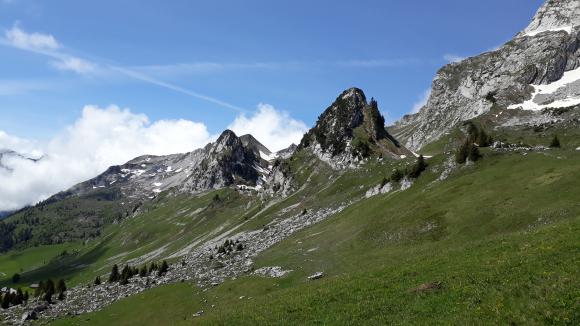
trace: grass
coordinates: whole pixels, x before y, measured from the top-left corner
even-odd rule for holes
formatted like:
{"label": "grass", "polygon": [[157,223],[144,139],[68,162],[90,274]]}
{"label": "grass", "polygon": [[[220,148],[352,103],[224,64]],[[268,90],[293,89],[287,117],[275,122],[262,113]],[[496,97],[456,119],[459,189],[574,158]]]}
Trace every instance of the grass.
{"label": "grass", "polygon": [[[579,324],[579,315],[580,219],[578,151],[552,150],[545,153],[515,153],[501,154],[484,150],[485,158],[476,165],[462,168],[447,180],[437,182],[442,156],[428,160],[432,167],[407,191],[376,196],[358,203],[325,221],[297,233],[257,257],[255,267],[278,266],[294,271],[282,279],[269,279],[246,276],[203,292],[188,284],[179,284],[158,288],[120,301],[96,313],[57,321],[55,325],[83,324],[156,325],[161,321],[175,325],[196,323],[225,325],[344,324]],[[286,206],[300,204],[290,211],[322,207],[362,195],[370,187],[377,184],[395,166],[371,161],[362,170],[337,175],[314,164],[306,166],[305,171],[316,171],[305,190],[255,216],[256,220],[265,222]],[[441,289],[419,293],[409,291],[428,282],[441,282]],[[320,281],[308,282],[305,276],[323,270],[327,276]],[[207,312],[201,317],[191,317],[198,309]]]}

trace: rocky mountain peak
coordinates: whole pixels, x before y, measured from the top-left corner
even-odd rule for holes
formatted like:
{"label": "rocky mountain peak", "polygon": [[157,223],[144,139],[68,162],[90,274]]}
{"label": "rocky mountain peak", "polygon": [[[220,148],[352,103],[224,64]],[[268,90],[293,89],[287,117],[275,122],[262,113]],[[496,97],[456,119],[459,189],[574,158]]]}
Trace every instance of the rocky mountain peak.
{"label": "rocky mountain peak", "polygon": [[547,0],[538,11],[529,25],[519,36],[533,36],[540,33],[548,31],[566,31],[569,33],[576,27],[580,25],[580,1],[576,0]]}
{"label": "rocky mountain peak", "polygon": [[254,152],[258,157],[262,157],[263,159],[268,160],[273,154],[270,149],[269,149],[250,134],[245,134],[247,135],[240,136],[240,139],[244,147],[245,147],[254,151]]}
{"label": "rocky mountain peak", "polygon": [[580,69],[580,0],[549,0],[544,3],[528,27],[514,38],[496,50],[466,59],[460,62],[447,65],[438,71],[431,88],[431,95],[425,106],[418,113],[405,116],[389,130],[411,150],[417,150],[440,137],[458,124],[485,114],[493,110],[504,110],[519,109],[536,112],[539,120],[544,109],[573,106],[580,103]]}
{"label": "rocky mountain peak", "polygon": [[322,157],[335,157],[340,156],[342,161],[350,161],[354,157],[365,157],[375,152],[397,157],[403,153],[408,154],[407,150],[400,147],[398,142],[389,135],[384,125],[385,121],[379,110],[377,102],[373,99],[368,103],[363,91],[358,88],[349,88],[340,94],[336,99],[320,116],[315,126],[303,138],[299,148],[311,148]]}

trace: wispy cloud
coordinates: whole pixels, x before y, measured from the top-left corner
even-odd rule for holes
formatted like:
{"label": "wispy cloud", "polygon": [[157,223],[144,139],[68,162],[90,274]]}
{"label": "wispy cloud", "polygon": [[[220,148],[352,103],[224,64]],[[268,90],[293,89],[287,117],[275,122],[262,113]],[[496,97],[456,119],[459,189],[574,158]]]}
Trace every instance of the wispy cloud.
{"label": "wispy cloud", "polygon": [[37,33],[26,33],[20,28],[18,23],[15,23],[12,28],[5,32],[5,40],[12,46],[20,49],[37,51],[50,50],[54,51],[60,48],[60,45],[53,36],[49,34]]}
{"label": "wispy cloud", "polygon": [[240,107],[219,99],[196,92],[161,80],[130,68],[123,67],[107,63],[98,63],[93,60],[84,59],[67,53],[63,50],[63,46],[57,41],[55,37],[49,34],[37,33],[28,33],[22,30],[17,22],[11,29],[5,31],[4,38],[0,40],[0,45],[8,46],[43,55],[56,60],[49,63],[54,67],[63,71],[71,71],[83,75],[88,75],[105,74],[107,70],[116,72],[128,77],[177,92],[230,109],[240,112],[245,112],[246,110]]}
{"label": "wispy cloud", "polygon": [[59,70],[64,71],[71,71],[82,75],[94,73],[98,70],[97,66],[91,62],[77,57],[69,57],[65,58],[60,59],[62,60],[52,62],[52,65]]}
{"label": "wispy cloud", "polygon": [[226,62],[196,62],[171,64],[164,64],[140,66],[131,67],[132,70],[156,76],[172,76],[194,74],[200,74],[222,72],[237,70],[271,70],[294,69],[306,69],[316,67],[324,67],[361,68],[391,68],[412,65],[421,63],[420,59],[408,58],[406,59],[379,59],[359,60],[355,59],[351,60],[325,61],[320,60],[308,61],[265,62],[250,62],[246,63]]}
{"label": "wispy cloud", "polygon": [[443,56],[444,60],[445,60],[450,63],[455,63],[460,62],[466,59],[465,57],[456,55],[454,54],[446,54]]}

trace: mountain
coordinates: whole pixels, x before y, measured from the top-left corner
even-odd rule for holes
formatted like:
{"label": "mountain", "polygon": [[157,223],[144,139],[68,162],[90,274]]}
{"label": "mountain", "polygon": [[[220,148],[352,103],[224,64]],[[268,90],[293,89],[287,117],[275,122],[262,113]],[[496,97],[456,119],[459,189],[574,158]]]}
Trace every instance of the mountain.
{"label": "mountain", "polygon": [[316,124],[303,138],[298,149],[306,148],[310,150],[320,158],[335,167],[348,167],[354,162],[368,157],[374,154],[396,159],[402,156],[412,155],[412,153],[404,147],[386,131],[384,118],[379,111],[377,102],[373,99],[368,104],[364,92],[357,88],[350,88],[339,95],[337,99],[320,115]]}
{"label": "mountain", "polygon": [[[580,182],[580,105],[575,105],[576,44],[569,32],[580,4],[576,1],[547,1],[528,28],[498,50],[443,67],[434,83],[433,95],[422,110],[386,130],[376,100],[368,101],[362,89],[348,88],[320,115],[316,124],[304,136],[299,145],[274,153],[251,135],[238,136],[228,129],[214,142],[191,153],[138,157],[32,207],[20,210],[0,222],[0,287],[23,287],[49,279],[65,279],[69,289],[59,298],[34,297],[25,305],[3,301],[10,309],[0,309],[0,322],[16,326],[34,319],[54,325],[253,325],[276,324],[382,325],[395,323],[413,325],[448,324],[578,324],[577,268],[580,226],[579,186]],[[119,280],[109,279],[115,266],[122,270]],[[406,146],[422,149],[419,157]],[[11,280],[17,272],[21,281]]]}
{"label": "mountain", "polygon": [[577,1],[563,0],[546,1],[539,10],[528,27],[498,49],[448,65],[439,70],[432,84],[431,93],[426,105],[417,113],[405,116],[388,130],[411,150],[417,150],[448,132],[460,123],[494,110],[494,114],[521,114],[527,116],[526,123],[532,125],[540,121],[551,120],[550,109],[575,106],[580,103],[580,25],[580,10]]}
{"label": "mountain", "polygon": [[[170,196],[197,195],[220,189],[231,187],[245,191],[257,191],[262,198],[286,197],[296,190],[300,179],[292,172],[291,163],[298,152],[305,151],[314,155],[332,167],[338,169],[352,168],[371,157],[398,159],[414,156],[387,132],[376,101],[367,102],[364,92],[356,87],[343,92],[321,115],[317,123],[304,137],[299,146],[293,144],[277,153],[273,152],[251,135],[237,136],[232,130],[225,130],[215,142],[188,153],[160,156],[146,155],[135,158],[124,164],[110,167],[101,174],[55,195],[36,205],[19,211],[11,220],[24,219],[19,236],[9,247],[59,243],[98,237],[106,226],[141,213],[145,206],[164,193]],[[11,152],[4,155],[15,155]]]}

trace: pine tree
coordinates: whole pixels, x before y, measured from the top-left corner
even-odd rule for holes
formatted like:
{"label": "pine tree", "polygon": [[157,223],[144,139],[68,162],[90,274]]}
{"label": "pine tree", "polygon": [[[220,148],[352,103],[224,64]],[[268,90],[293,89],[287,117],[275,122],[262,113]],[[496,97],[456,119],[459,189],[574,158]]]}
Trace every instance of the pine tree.
{"label": "pine tree", "polygon": [[18,288],[16,294],[14,298],[15,298],[14,303],[15,305],[19,305],[23,303],[25,301],[24,296],[24,295],[21,288]]}
{"label": "pine tree", "polygon": [[426,163],[424,158],[423,155],[420,155],[417,160],[416,164],[412,167],[410,173],[409,172],[409,177],[414,178],[418,178],[427,167],[427,163]]}
{"label": "pine tree", "polygon": [[129,283],[128,281],[131,277],[132,269],[127,265],[126,264],[121,273],[120,279],[120,283],[121,285],[125,285]]}
{"label": "pine tree", "polygon": [[100,285],[101,283],[101,281],[100,276],[97,276],[94,281],[94,285]]}
{"label": "pine tree", "polygon": [[4,309],[8,309],[10,307],[11,297],[9,293],[5,293],[3,297],[0,306]]}
{"label": "pine tree", "polygon": [[43,293],[45,289],[45,285],[43,281],[40,281],[38,285],[38,288],[36,288],[35,293],[35,297],[40,297],[42,293]]}
{"label": "pine tree", "polygon": [[20,274],[16,273],[12,276],[12,283],[16,284],[17,283],[19,282],[21,278]]}
{"label": "pine tree", "polygon": [[44,300],[49,303],[52,302],[52,297],[55,293],[55,286],[54,282],[50,279],[46,282],[44,296]]}
{"label": "pine tree", "polygon": [[557,135],[554,135],[554,137],[551,142],[550,145],[551,148],[560,148],[561,146],[560,142]]}
{"label": "pine tree", "polygon": [[149,267],[149,274],[150,274],[154,273],[152,272],[158,269],[158,267],[156,263],[152,262],[151,263]]}
{"label": "pine tree", "polygon": [[147,267],[146,265],[143,265],[139,271],[139,275],[140,277],[144,277],[148,276],[148,272]]}
{"label": "pine tree", "polygon": [[166,261],[164,260],[161,265],[158,272],[158,276],[162,276],[167,272],[169,267]]}
{"label": "pine tree", "polygon": [[56,292],[59,294],[61,294],[67,291],[67,288],[64,280],[62,279],[60,279],[57,284],[56,288]]}
{"label": "pine tree", "polygon": [[115,265],[113,265],[112,270],[109,277],[109,283],[112,283],[118,281],[120,276],[119,273],[118,267],[115,263]]}

